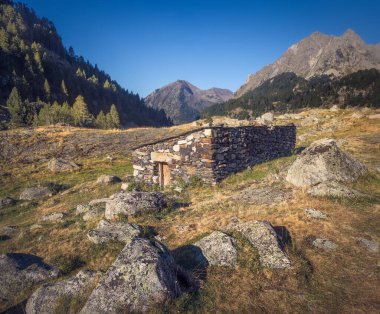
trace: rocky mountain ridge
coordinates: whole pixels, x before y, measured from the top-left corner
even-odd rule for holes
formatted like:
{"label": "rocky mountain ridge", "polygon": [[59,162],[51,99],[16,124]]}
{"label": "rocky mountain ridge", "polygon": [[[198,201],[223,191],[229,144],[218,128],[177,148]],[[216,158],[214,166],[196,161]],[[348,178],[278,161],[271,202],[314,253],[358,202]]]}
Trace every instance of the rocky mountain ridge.
{"label": "rocky mountain ridge", "polygon": [[179,124],[194,121],[200,116],[200,111],[214,104],[226,101],[232,97],[232,92],[226,89],[216,88],[211,88],[206,90],[202,90],[188,82],[184,80],[177,80],[177,81],[157,89],[145,98],[145,103],[149,106],[156,109],[163,109],[166,113],[173,121],[175,124]]}
{"label": "rocky mountain ridge", "polygon": [[259,86],[265,81],[285,72],[292,72],[301,77],[309,79],[315,76],[326,75],[337,78],[362,70],[370,69],[374,68],[380,70],[380,44],[374,45],[366,44],[359,35],[349,28],[342,36],[327,35],[319,32],[314,32],[310,36],[291,46],[281,57],[271,64],[267,65],[259,71],[250,75],[245,83],[234,93],[238,97]]}

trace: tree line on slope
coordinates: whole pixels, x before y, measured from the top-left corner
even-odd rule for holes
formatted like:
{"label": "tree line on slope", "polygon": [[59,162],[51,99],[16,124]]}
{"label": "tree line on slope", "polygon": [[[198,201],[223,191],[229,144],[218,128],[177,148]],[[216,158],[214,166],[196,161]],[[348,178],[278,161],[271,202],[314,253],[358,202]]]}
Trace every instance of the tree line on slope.
{"label": "tree line on slope", "polygon": [[12,89],[16,87],[20,96],[27,103],[52,103],[57,102],[61,104],[65,102],[72,104],[78,95],[82,95],[86,101],[90,113],[96,116],[102,112],[109,112],[113,103],[119,112],[121,125],[153,126],[172,125],[171,121],[166,116],[164,111],[148,107],[140,96],[122,88],[107,74],[91,64],[82,57],[76,55],[72,46],[67,50],[63,45],[53,23],[46,19],[37,17],[34,11],[25,5],[6,0],[0,0],[0,106],[3,105],[0,114],[4,116],[4,105]]}
{"label": "tree line on slope", "polygon": [[17,88],[13,88],[6,103],[11,117],[10,122],[12,127],[28,126],[31,125],[37,126],[59,124],[67,124],[82,127],[96,127],[104,129],[121,127],[119,115],[116,106],[112,104],[109,112],[105,114],[102,110],[99,113],[96,118],[89,112],[88,107],[82,95],[77,96],[71,107],[66,101],[61,105],[55,100],[53,104],[45,103],[30,103],[27,101],[22,101]]}
{"label": "tree line on slope", "polygon": [[266,81],[261,85],[253,90],[246,93],[238,98],[231,99],[227,102],[218,104],[205,109],[202,113],[203,117],[222,115],[228,115],[237,118],[247,118],[251,116],[256,117],[268,111],[285,112],[293,112],[304,108],[327,107],[334,104],[337,104],[342,107],[366,106],[380,108],[380,72],[374,68],[369,70],[363,70],[350,74],[338,79],[335,79],[328,76],[319,76],[307,80],[291,72],[280,74],[273,78]]}

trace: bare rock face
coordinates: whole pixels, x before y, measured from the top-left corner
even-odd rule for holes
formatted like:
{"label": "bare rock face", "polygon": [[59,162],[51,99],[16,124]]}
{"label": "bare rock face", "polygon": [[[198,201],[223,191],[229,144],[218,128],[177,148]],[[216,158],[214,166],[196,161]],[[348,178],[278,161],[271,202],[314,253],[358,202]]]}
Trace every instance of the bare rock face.
{"label": "bare rock face", "polygon": [[60,273],[58,269],[43,262],[41,258],[33,255],[20,253],[9,253],[0,255],[0,304],[3,305],[11,303],[16,298],[27,291],[33,286],[48,280],[53,279],[58,277]]}
{"label": "bare rock face", "polygon": [[98,244],[105,243],[111,241],[120,241],[126,243],[132,239],[139,236],[141,232],[141,229],[138,225],[126,223],[111,223],[105,220],[101,220],[98,225],[96,229],[89,230],[87,234],[88,237],[93,243]]}
{"label": "bare rock face", "polygon": [[238,253],[237,252],[235,239],[222,232],[218,231],[214,231],[214,232],[193,244],[200,249],[208,264],[218,266],[235,266],[237,262]]}
{"label": "bare rock face", "polygon": [[74,297],[86,296],[90,289],[94,287],[100,274],[98,272],[90,270],[82,270],[75,276],[66,280],[54,283],[45,284],[35,291],[29,299],[26,306],[26,314],[52,314],[56,313],[61,300],[64,298],[72,299]]}
{"label": "bare rock face", "polygon": [[48,169],[53,172],[59,172],[70,171],[74,171],[79,169],[79,166],[73,162],[58,158],[52,158],[48,163]]}
{"label": "bare rock face", "polygon": [[20,200],[37,200],[42,199],[46,197],[52,196],[52,192],[46,187],[40,186],[36,187],[33,187],[25,189],[20,195]]}
{"label": "bare rock face", "polygon": [[316,32],[312,34],[308,37],[293,45],[278,59],[273,63],[266,66],[256,73],[249,76],[245,84],[238,89],[236,93],[238,97],[251,90],[259,86],[265,81],[285,72],[292,72],[306,79],[321,75],[327,75],[339,77],[361,70],[370,69],[374,68],[380,70],[380,45],[368,45],[355,33],[351,30],[347,30],[342,36],[327,35]]}
{"label": "bare rock face", "polygon": [[330,182],[324,182],[317,184],[312,187],[307,191],[309,195],[316,197],[323,197],[327,196],[332,197],[337,197],[342,198],[340,197],[349,198],[355,198],[364,196],[365,195],[357,191],[347,187],[338,182],[332,181],[328,181]]}
{"label": "bare rock face", "polygon": [[339,149],[335,141],[331,139],[323,139],[314,142],[306,149],[299,156],[289,169],[286,180],[296,186],[310,186],[322,182],[330,181],[347,182],[353,182],[366,172],[366,167],[362,164],[346,153]]}
{"label": "bare rock face", "polygon": [[119,177],[112,175],[108,175],[104,174],[99,177],[98,178],[96,182],[98,184],[108,184],[117,183],[121,182],[121,179]]}
{"label": "bare rock face", "polygon": [[114,263],[108,270],[90,296],[81,313],[107,313],[144,312],[148,311],[153,304],[161,303],[171,299],[179,297],[184,290],[182,283],[186,282],[186,275],[175,263],[171,253],[167,250],[165,246],[158,242],[140,238],[135,238],[126,245]]}
{"label": "bare rock face", "polygon": [[243,237],[244,237],[257,249],[260,259],[261,264],[265,267],[272,268],[291,268],[291,263],[289,259],[282,249],[279,243],[277,235],[273,227],[269,222],[265,221],[252,221],[244,223],[234,223],[227,228],[232,231],[237,231],[241,233]]}
{"label": "bare rock face", "polygon": [[99,219],[103,217],[104,215],[105,209],[101,207],[97,206],[92,206],[88,211],[84,213],[83,217],[82,217],[84,221],[90,221]]}
{"label": "bare rock face", "polygon": [[377,253],[379,250],[379,245],[376,241],[362,237],[353,237],[354,240],[362,247],[368,251],[372,253]]}
{"label": "bare rock face", "polygon": [[166,200],[164,194],[160,192],[120,192],[111,199],[106,203],[106,208],[105,215],[106,219],[114,219],[121,215],[127,216],[146,213],[154,212],[158,212],[162,210],[166,205]]}

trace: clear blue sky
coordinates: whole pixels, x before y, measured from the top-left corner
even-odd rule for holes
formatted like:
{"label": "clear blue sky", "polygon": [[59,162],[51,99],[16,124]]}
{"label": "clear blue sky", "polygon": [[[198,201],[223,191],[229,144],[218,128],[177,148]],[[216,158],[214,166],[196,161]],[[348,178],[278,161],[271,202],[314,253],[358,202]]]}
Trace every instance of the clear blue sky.
{"label": "clear blue sky", "polygon": [[75,52],[107,72],[124,87],[145,96],[153,90],[178,79],[185,79],[203,89],[214,87],[228,88],[234,91],[244,82],[249,74],[274,61],[291,45],[315,31],[338,35],[351,28],[368,43],[380,43],[380,0],[343,1],[325,0],[282,1],[204,0],[90,0],[20,0],[34,9],[39,16],[43,16],[53,21],[66,47],[72,46]]}

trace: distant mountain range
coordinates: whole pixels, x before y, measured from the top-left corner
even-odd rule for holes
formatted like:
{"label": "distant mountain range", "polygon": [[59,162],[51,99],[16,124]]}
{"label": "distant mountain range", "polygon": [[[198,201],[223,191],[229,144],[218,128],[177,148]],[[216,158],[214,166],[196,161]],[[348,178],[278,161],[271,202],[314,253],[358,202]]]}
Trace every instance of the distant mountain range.
{"label": "distant mountain range", "polygon": [[177,81],[157,89],[145,98],[145,103],[149,106],[156,109],[162,109],[166,112],[167,116],[171,118],[174,124],[179,124],[193,121],[199,118],[201,111],[210,106],[219,103],[224,102],[231,98],[233,94],[230,90],[217,88],[213,88],[206,90],[202,90],[188,82],[184,80],[177,80]]}
{"label": "distant mountain range", "polygon": [[60,104],[66,102],[71,106],[78,95],[82,95],[91,113],[96,116],[100,111],[109,112],[111,105],[115,104],[123,126],[156,126],[171,125],[171,121],[166,116],[163,110],[159,110],[146,106],[139,95],[124,89],[106,73],[88,62],[81,56],[76,55],[73,48],[66,49],[52,22],[45,18],[39,18],[32,9],[21,3],[15,3],[10,0],[0,0],[0,122],[9,118],[5,104],[12,89],[16,87],[23,101],[33,106],[32,110],[36,115],[44,103],[52,103],[56,101]]}
{"label": "distant mountain range", "polygon": [[356,33],[349,29],[341,36],[326,35],[317,32],[293,45],[277,60],[254,74],[250,75],[246,83],[238,89],[233,98],[223,103],[217,104],[207,108],[202,112],[202,116],[223,115],[229,115],[233,117],[244,118],[259,115],[267,111],[277,111],[281,112],[310,107],[326,107],[336,104],[340,106],[361,106],[380,107],[380,45],[367,45]]}

